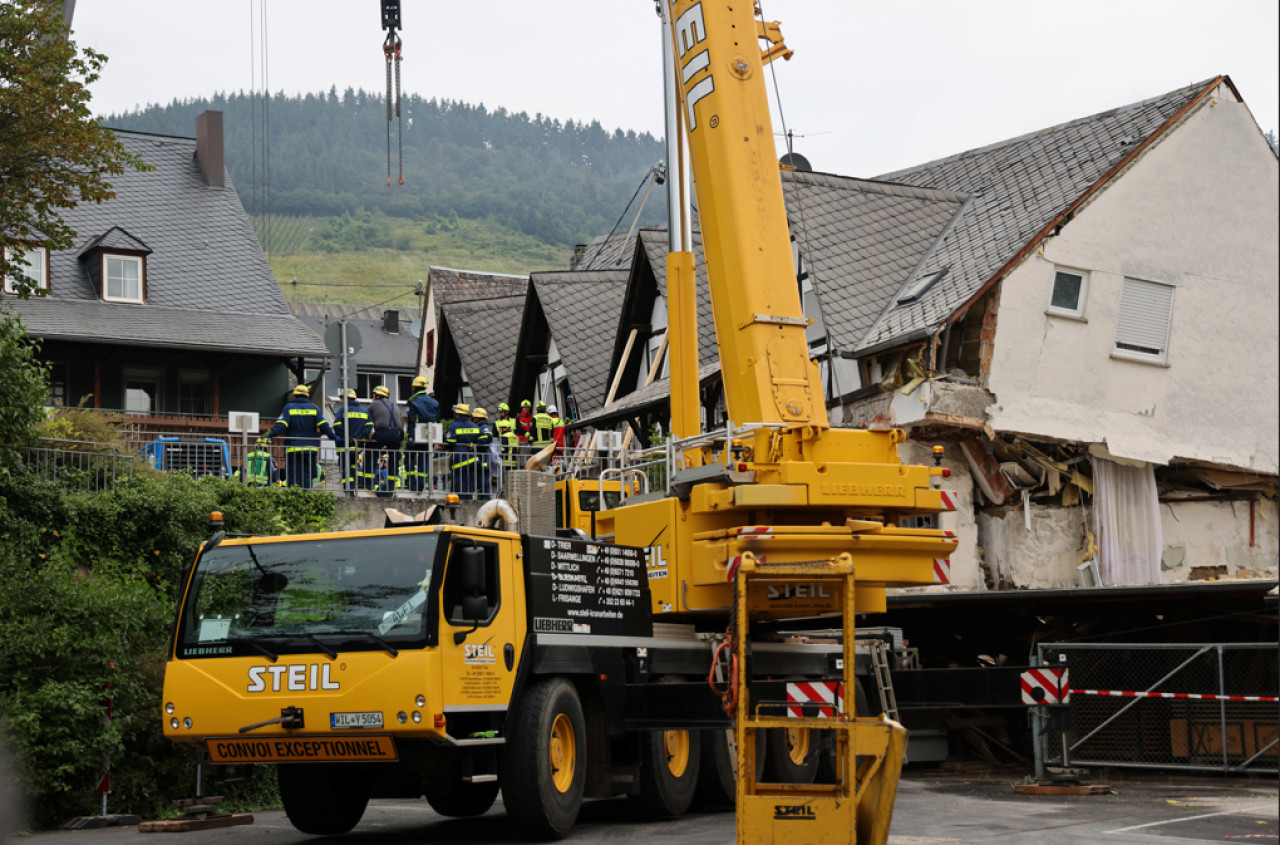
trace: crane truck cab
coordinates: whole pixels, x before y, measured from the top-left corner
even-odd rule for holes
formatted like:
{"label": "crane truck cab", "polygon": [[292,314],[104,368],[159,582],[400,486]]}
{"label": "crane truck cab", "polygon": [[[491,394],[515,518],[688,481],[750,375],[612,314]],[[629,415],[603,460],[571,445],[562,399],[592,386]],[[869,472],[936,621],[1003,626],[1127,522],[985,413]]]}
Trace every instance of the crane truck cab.
{"label": "crane truck cab", "polygon": [[597,513],[617,507],[623,502],[622,483],[618,480],[590,478],[565,477],[556,482],[556,524],[558,528],[574,529],[589,537],[597,536],[596,525]]}

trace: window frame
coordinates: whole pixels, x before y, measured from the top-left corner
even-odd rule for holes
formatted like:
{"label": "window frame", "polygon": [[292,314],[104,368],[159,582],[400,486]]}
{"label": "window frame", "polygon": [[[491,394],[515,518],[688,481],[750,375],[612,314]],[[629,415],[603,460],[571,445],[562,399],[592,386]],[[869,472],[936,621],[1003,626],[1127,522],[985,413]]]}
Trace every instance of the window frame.
{"label": "window frame", "polygon": [[[1117,308],[1117,321],[1110,358],[1167,367],[1172,330],[1172,314],[1175,303],[1177,286],[1170,283],[1125,276],[1122,280],[1119,302]],[[1123,314],[1125,289],[1130,282],[1142,285],[1160,286],[1169,290],[1168,306],[1165,313],[1163,346],[1157,353],[1147,352],[1140,349],[1122,348],[1120,334],[1122,328],[1121,321]]]}
{"label": "window frame", "polygon": [[[102,251],[101,256],[101,292],[103,301],[131,304],[144,304],[146,300],[146,260],[144,255],[133,254],[118,252]],[[111,259],[135,262],[138,268],[138,297],[114,296],[109,293],[109,263]]]}
{"label": "window frame", "polygon": [[[1087,300],[1090,278],[1089,271],[1067,266],[1061,266],[1054,264],[1050,291],[1050,301],[1044,312],[1049,315],[1085,321],[1085,309]],[[1059,274],[1078,276],[1081,280],[1076,309],[1070,309],[1059,306],[1053,304],[1053,296]]]}
{"label": "window frame", "polygon": [[[357,395],[366,401],[372,401],[373,397],[373,389],[379,386],[386,386],[386,374],[381,372],[357,372],[356,377],[356,381]],[[372,380],[376,378],[376,383]]]}
{"label": "window frame", "polygon": [[[163,401],[164,371],[157,368],[125,368],[121,374],[122,402],[125,413],[145,415],[156,415],[162,413]],[[155,391],[152,400],[152,407],[148,410],[134,410],[129,408],[129,381],[146,382],[154,383]]]}
{"label": "window frame", "polygon": [[[38,251],[43,259],[40,263],[41,277],[36,287],[37,290],[50,291],[49,277],[50,273],[50,257],[49,252],[44,246],[33,246],[20,250],[16,247],[5,246],[2,250],[6,260],[13,260],[15,254],[24,258],[32,251]],[[0,279],[3,279],[2,289],[5,294],[16,295],[17,291],[11,277],[0,275]],[[25,263],[30,267],[30,260]]]}
{"label": "window frame", "polygon": [[[177,413],[181,415],[204,416],[209,416],[210,400],[210,380],[208,372],[200,371],[180,370],[178,375],[177,396]],[[198,386],[202,389],[201,403],[204,409],[200,411],[190,411],[184,410],[184,402],[183,389],[188,386]]]}

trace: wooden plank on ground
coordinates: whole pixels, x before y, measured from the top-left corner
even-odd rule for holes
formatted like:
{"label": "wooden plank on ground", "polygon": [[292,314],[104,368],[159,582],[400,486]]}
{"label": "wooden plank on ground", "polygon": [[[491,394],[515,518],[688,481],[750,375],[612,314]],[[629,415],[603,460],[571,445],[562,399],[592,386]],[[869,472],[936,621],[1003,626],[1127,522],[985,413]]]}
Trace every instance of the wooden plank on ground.
{"label": "wooden plank on ground", "polygon": [[234,813],[236,814],[210,816],[202,819],[194,818],[182,818],[142,822],[138,826],[138,833],[163,833],[196,831],[251,824],[255,821],[252,813]]}

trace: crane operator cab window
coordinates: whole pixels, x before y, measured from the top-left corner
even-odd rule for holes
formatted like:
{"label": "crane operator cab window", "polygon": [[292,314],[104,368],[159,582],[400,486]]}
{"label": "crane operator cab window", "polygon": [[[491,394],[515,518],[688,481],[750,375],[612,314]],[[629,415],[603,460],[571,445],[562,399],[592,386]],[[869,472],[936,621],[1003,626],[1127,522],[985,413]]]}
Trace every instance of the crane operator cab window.
{"label": "crane operator cab window", "polygon": [[455,626],[481,626],[489,624],[497,613],[500,595],[499,556],[498,547],[494,544],[477,542],[468,538],[459,538],[452,543],[442,588],[442,607],[448,623]]}

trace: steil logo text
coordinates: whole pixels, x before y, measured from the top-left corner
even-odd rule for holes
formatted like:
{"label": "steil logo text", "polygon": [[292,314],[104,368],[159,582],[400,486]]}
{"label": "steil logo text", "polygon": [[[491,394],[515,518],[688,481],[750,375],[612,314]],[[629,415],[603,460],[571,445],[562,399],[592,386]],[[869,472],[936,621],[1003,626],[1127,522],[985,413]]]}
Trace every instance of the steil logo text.
{"label": "steil logo text", "polygon": [[768,589],[768,596],[770,600],[811,598],[828,598],[832,597],[826,586],[819,584],[797,584],[781,586],[770,585]]}

